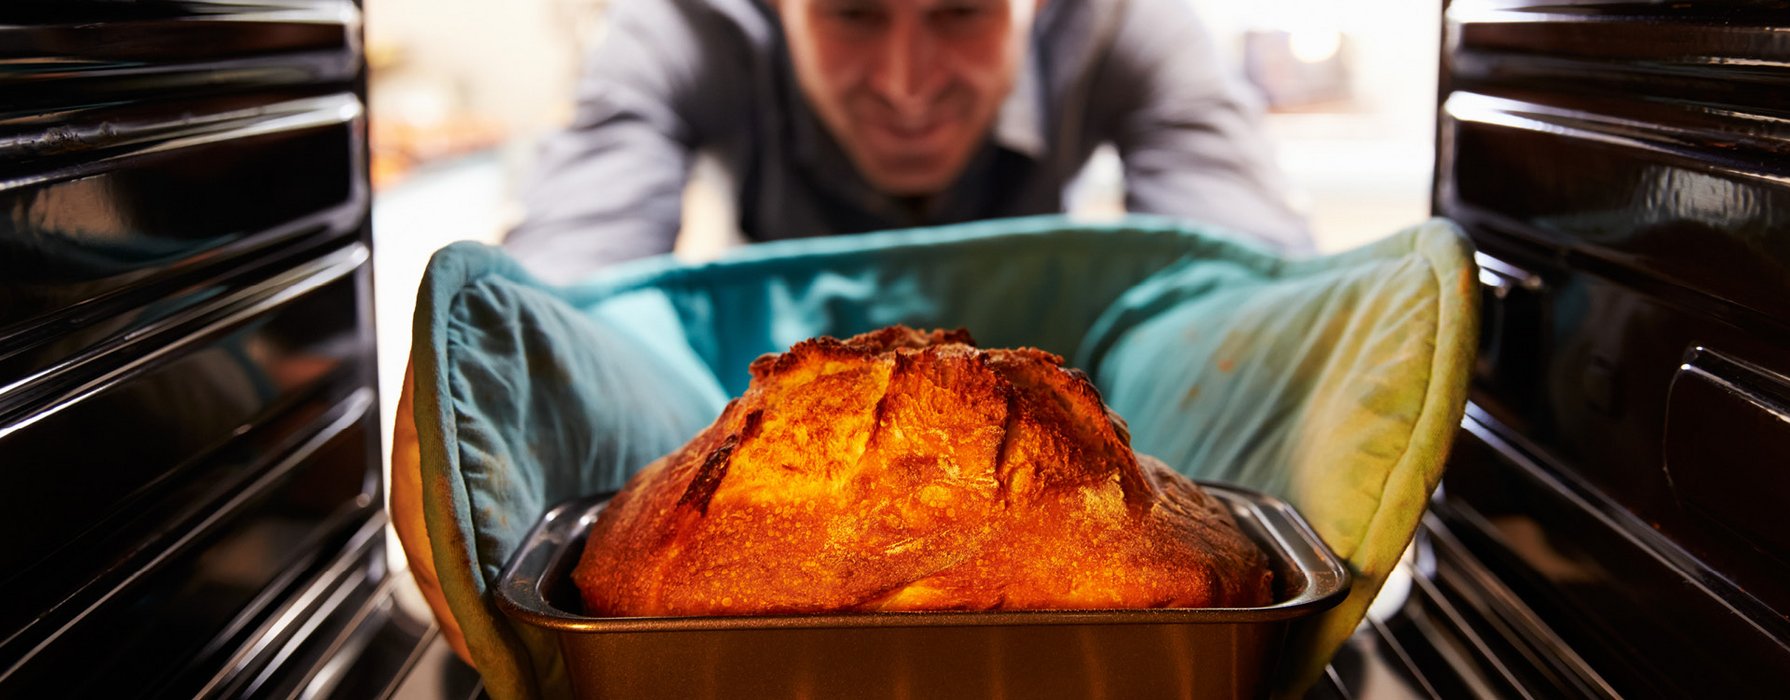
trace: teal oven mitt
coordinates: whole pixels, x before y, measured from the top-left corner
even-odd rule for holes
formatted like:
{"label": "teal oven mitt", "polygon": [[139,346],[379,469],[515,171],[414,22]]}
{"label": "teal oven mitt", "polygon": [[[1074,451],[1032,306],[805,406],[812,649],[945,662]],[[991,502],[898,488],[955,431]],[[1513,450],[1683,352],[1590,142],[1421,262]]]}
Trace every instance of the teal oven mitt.
{"label": "teal oven mitt", "polygon": [[983,347],[1033,346],[1056,352],[1090,373],[1110,404],[1130,422],[1134,446],[1193,477],[1232,482],[1291,501],[1355,571],[1355,585],[1344,604],[1292,631],[1298,668],[1286,669],[1283,693],[1305,687],[1352,630],[1414,532],[1461,415],[1477,324],[1477,301],[1470,245],[1450,223],[1432,220],[1350,253],[1293,263],[1205,228],[1140,216],[1098,226],[1042,217],[754,245],[718,262],[684,266],[664,257],[619,266],[582,285],[554,288],[531,278],[499,251],[474,244],[451,245],[433,258],[418,297],[412,353],[424,520],[441,590],[493,698],[564,696],[567,682],[552,639],[505,620],[490,598],[499,570],[543,509],[565,499],[618,488],[629,474],[692,437],[747,386],[749,361],[815,335],[842,337],[888,325],[968,328]]}

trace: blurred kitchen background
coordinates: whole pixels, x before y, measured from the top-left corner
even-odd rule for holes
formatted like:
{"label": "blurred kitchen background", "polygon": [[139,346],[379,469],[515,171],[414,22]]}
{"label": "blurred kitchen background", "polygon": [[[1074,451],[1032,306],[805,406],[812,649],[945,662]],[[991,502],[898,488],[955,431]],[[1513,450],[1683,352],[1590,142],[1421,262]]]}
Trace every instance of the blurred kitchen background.
{"label": "blurred kitchen background", "polygon": [[[601,35],[605,7],[612,2],[651,2],[664,0],[367,0],[365,7],[373,158],[376,297],[381,390],[387,448],[407,351],[415,290],[430,252],[455,240],[497,241],[519,214],[515,195],[530,169],[538,138],[568,118],[581,48]],[[1260,3],[1187,0],[1200,13],[1228,61],[1260,91],[1293,203],[1307,216],[1322,251],[1346,250],[1426,217],[1432,165],[1440,5],[1389,0],[1270,0]],[[712,258],[738,238],[731,229],[732,213],[714,169],[701,164],[686,194],[685,232],[677,254],[694,259]],[[1071,192],[1072,214],[1106,217],[1122,209],[1122,184],[1115,154],[1099,154]]]}

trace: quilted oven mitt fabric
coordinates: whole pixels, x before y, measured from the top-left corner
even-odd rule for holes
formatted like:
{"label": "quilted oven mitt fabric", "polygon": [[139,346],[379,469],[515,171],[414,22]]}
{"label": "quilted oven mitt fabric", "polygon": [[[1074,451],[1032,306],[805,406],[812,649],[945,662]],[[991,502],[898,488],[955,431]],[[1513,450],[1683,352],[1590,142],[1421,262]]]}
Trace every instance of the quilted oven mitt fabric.
{"label": "quilted oven mitt fabric", "polygon": [[[493,698],[562,696],[568,687],[553,639],[505,619],[488,595],[508,557],[544,509],[565,499],[618,488],[629,474],[690,438],[747,386],[749,361],[817,334],[842,337],[890,324],[969,328],[983,347],[1031,345],[1058,353],[1091,375],[1111,406],[1129,421],[1135,446],[1193,477],[1231,482],[1276,495],[1294,504],[1356,575],[1347,601],[1293,631],[1283,694],[1305,687],[1353,630],[1417,527],[1461,415],[1477,329],[1477,293],[1470,245],[1453,225],[1436,219],[1348,253],[1293,262],[1182,222],[1136,217],[1101,226],[1043,217],[752,246],[720,262],[687,266],[659,258],[618,267],[583,285],[560,288],[537,282],[497,249],[459,243],[436,254],[420,291],[413,340],[415,445],[427,550],[442,593]],[[404,490],[394,476],[394,518]]]}

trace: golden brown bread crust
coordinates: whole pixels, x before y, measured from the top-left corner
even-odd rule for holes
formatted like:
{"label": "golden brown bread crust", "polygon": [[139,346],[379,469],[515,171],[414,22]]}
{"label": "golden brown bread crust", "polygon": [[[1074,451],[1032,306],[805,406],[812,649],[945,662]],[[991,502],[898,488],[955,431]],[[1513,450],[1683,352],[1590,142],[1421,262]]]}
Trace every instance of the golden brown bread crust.
{"label": "golden brown bread crust", "polygon": [[1038,349],[977,350],[965,331],[923,333],[897,325],[842,341],[823,336],[753,362],[751,386],[697,437],[638,473],[600,515],[574,576],[589,614],[620,616],[724,615],[886,610],[1058,609],[1259,606],[1271,602],[1266,556],[1240,532],[1220,503],[1153,458],[1134,454],[1123,422],[1109,411],[1083,373],[1063,368],[1061,358]]}

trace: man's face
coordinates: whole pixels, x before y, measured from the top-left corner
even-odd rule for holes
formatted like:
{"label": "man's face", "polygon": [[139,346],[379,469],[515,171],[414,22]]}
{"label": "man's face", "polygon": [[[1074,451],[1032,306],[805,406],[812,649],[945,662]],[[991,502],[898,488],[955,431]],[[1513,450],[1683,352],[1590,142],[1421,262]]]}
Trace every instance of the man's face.
{"label": "man's face", "polygon": [[861,173],[879,190],[898,196],[931,195],[950,185],[982,142],[1010,90],[1025,51],[1036,0],[775,0],[786,34],[796,77],[807,100]]}

